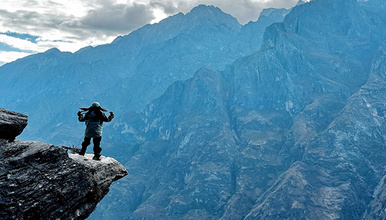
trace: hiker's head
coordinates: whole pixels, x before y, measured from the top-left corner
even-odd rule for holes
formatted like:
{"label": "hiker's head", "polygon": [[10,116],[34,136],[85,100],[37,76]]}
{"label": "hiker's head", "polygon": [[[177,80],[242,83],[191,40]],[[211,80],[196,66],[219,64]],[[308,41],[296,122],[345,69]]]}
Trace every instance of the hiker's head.
{"label": "hiker's head", "polygon": [[87,110],[85,111],[89,110],[87,111],[93,110],[97,110],[95,109],[102,111],[107,112],[107,110],[101,107],[99,103],[100,102],[93,102],[91,106],[88,108],[80,108],[83,110]]}
{"label": "hiker's head", "polygon": [[93,102],[91,106],[91,108],[100,108],[100,104],[97,102]]}

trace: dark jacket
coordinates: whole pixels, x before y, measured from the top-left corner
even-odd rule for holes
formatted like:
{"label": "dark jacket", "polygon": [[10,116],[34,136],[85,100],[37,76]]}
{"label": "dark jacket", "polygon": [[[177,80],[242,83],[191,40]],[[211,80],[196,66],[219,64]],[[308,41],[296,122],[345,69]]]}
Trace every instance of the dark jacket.
{"label": "dark jacket", "polygon": [[101,110],[101,108],[89,108],[87,113],[83,116],[84,115],[79,112],[78,113],[78,120],[81,122],[85,122],[86,125],[85,136],[88,137],[92,138],[97,137],[101,137],[102,135],[103,126],[103,122],[109,122],[114,118],[114,114],[110,111],[110,115],[108,118]]}

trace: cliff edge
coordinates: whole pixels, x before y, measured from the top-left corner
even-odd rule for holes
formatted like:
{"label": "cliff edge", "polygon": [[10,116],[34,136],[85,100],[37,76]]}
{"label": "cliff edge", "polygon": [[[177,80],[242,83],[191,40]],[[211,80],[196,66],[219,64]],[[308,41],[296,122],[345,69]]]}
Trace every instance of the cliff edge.
{"label": "cliff edge", "polygon": [[107,194],[112,183],[128,174],[125,168],[118,162],[112,158],[102,157],[100,161],[91,160],[92,155],[82,156],[68,153],[66,149],[45,143],[30,141],[14,141],[15,137],[20,134],[27,124],[28,116],[0,108],[0,219],[86,219],[93,211],[100,200]]}

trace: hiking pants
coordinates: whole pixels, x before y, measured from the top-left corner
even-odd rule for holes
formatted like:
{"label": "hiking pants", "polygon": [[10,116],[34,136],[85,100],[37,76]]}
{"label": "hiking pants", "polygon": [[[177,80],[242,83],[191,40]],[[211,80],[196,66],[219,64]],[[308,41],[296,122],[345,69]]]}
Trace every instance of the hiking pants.
{"label": "hiking pants", "polygon": [[[100,154],[102,150],[100,146],[101,138],[103,137],[94,137],[93,140],[94,149],[93,147],[94,155],[98,156],[102,155]],[[84,140],[82,144],[82,148],[80,154],[84,155],[86,151],[88,146],[90,145],[91,139],[90,137],[84,137]]]}

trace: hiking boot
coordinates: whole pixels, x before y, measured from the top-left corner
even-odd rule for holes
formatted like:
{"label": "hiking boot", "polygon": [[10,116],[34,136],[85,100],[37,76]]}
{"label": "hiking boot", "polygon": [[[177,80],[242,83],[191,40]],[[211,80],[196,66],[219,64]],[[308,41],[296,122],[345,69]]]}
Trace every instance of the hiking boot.
{"label": "hiking boot", "polygon": [[96,160],[100,160],[100,155],[93,155],[95,156],[91,159]]}

